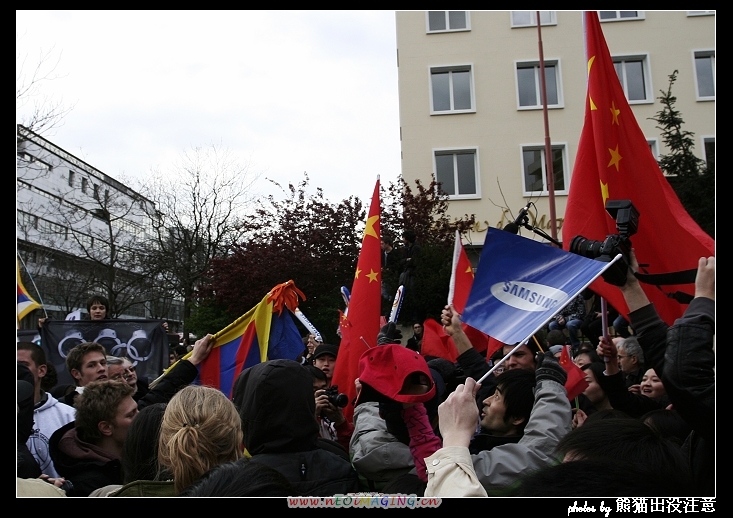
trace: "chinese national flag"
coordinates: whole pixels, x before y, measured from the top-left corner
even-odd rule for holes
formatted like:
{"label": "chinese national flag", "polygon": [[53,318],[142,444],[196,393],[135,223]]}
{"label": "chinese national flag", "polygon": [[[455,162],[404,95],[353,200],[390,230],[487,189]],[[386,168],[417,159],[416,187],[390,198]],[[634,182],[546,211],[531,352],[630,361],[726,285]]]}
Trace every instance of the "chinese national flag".
{"label": "chinese national flag", "polygon": [[[456,230],[451,278],[450,283],[448,300],[454,307],[459,314],[463,313],[473,282],[474,276],[474,272],[470,261],[461,242],[460,233]],[[481,352],[485,351],[488,347],[490,338],[482,332],[464,323],[463,328],[474,348]],[[455,349],[451,338],[450,345]],[[426,354],[423,349],[423,354]]]}
{"label": "chinese national flag", "polygon": [[340,324],[342,335],[332,382],[333,386],[338,384],[339,392],[349,395],[349,404],[342,410],[348,421],[352,421],[354,408],[351,403],[356,395],[354,381],[358,376],[358,361],[362,353],[368,349],[377,345],[377,337],[380,327],[381,297],[380,199],[380,183],[377,179],[369,211],[354,279],[347,314],[341,317]]}
{"label": "chinese national flag", "polygon": [[[696,269],[699,257],[715,255],[715,242],[688,214],[662,172],[649,147],[645,136],[636,121],[619,81],[595,11],[585,11],[588,82],[585,118],[574,166],[562,231],[563,248],[569,250],[573,237],[578,236],[601,242],[609,235],[618,233],[615,220],[605,211],[606,200],[630,200],[639,212],[638,232],[630,237],[642,274],[661,274]],[[669,325],[684,312],[684,305],[667,295],[678,291],[692,295],[695,287],[689,284],[658,286],[642,283],[643,289],[663,320]],[[607,283],[599,277],[590,287],[623,314],[628,315],[628,308],[618,287]]]}
{"label": "chinese national flag", "polygon": [[460,233],[456,230],[453,260],[453,264],[449,289],[449,304],[452,304],[459,313],[463,313],[473,283],[474,275],[473,269],[461,241]]}
{"label": "chinese national flag", "polygon": [[565,385],[568,397],[571,400],[579,395],[588,387],[588,383],[585,379],[585,373],[570,359],[567,345],[563,347],[559,361],[560,365],[567,371],[567,379]]}

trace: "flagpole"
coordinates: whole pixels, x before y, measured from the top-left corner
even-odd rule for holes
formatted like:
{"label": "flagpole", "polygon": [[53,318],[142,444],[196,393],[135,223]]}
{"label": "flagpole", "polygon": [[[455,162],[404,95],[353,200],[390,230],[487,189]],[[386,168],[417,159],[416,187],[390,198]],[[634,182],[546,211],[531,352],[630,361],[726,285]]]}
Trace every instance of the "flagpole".
{"label": "flagpole", "polygon": [[546,177],[549,195],[550,225],[551,235],[553,239],[553,243],[557,243],[556,211],[555,206],[554,177],[551,142],[549,128],[548,104],[547,99],[543,46],[541,32],[541,26],[540,11],[536,11],[536,17],[538,32],[538,40],[540,67],[540,78],[543,108],[543,113],[545,136],[545,153]]}
{"label": "flagpole", "polygon": [[31,282],[36,290],[36,293],[38,297],[38,300],[41,306],[41,309],[43,309],[44,314],[48,319],[48,314],[45,308],[45,304],[43,303],[41,295],[35,283],[31,274],[22,258],[18,252],[17,256],[26,271]]}

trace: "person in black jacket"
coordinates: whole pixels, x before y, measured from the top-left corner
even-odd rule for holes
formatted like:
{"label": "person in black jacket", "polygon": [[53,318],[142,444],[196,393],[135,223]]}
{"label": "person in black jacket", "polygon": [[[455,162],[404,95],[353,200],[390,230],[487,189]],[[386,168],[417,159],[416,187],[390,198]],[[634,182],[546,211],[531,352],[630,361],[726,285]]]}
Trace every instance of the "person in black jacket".
{"label": "person in black jacket", "polygon": [[252,460],[272,467],[281,472],[302,496],[329,496],[359,491],[359,477],[348,459],[348,453],[344,456],[336,453],[334,447],[342,450],[338,444],[319,437],[319,427],[315,415],[316,404],[313,394],[313,376],[305,367],[292,360],[279,359],[264,362],[244,370],[236,380],[232,399],[241,417],[244,445]]}
{"label": "person in black jacket", "polygon": [[715,257],[700,257],[695,282],[695,296],[682,317],[677,319],[669,329],[648,299],[634,274],[639,268],[633,249],[630,254],[630,266],[625,285],[620,288],[630,310],[629,319],[645,355],[645,364],[659,374],[674,408],[691,427],[692,431],[683,445],[692,465],[696,492],[700,495],[715,495],[715,357],[714,346],[715,324]]}

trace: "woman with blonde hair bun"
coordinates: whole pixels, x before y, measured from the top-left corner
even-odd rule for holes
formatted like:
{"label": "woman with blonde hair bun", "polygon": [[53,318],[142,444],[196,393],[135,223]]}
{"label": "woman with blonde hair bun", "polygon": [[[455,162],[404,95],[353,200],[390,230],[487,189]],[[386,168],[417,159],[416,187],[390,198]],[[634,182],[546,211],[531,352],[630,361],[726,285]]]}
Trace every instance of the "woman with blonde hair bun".
{"label": "woman with blonde hair bun", "polygon": [[159,463],[169,469],[173,476],[176,493],[180,492],[195,482],[210,469],[222,463],[234,461],[243,456],[242,440],[243,436],[240,417],[233,403],[219,390],[209,387],[194,385],[189,385],[174,395],[167,406],[162,421],[159,446]]}

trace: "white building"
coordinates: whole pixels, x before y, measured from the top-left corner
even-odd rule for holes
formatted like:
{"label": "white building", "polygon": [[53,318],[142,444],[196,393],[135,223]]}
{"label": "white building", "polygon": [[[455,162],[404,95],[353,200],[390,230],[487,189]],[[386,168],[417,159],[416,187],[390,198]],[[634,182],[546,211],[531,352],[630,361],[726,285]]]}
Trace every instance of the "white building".
{"label": "white building", "polygon": [[[403,179],[411,186],[416,178],[427,184],[435,177],[450,195],[450,215],[475,214],[479,222],[467,238],[475,245],[482,245],[487,226],[502,228],[531,200],[540,212],[530,222],[551,235],[549,200],[545,171],[545,126],[540,94],[539,39],[535,11],[397,11],[396,16],[402,168]],[[668,86],[668,76],[676,70],[680,72],[672,90],[688,131],[695,132],[697,156],[709,161],[715,159],[715,11],[600,11],[600,17],[605,38],[637,120],[656,156],[665,152],[656,123],[649,119],[663,108],[657,98]],[[541,11],[541,35],[547,84],[549,134],[553,151],[557,232],[559,237],[572,171],[584,117],[587,77],[582,11]],[[521,234],[541,239],[525,229]]]}
{"label": "white building", "polygon": [[[16,240],[17,250],[33,280],[33,284],[25,283],[26,287],[51,317],[62,318],[73,309],[86,310],[86,300],[90,294],[108,295],[99,278],[110,274],[104,265],[115,264],[114,274],[121,280],[118,287],[145,270],[135,255],[141,243],[155,243],[148,214],[154,211],[153,203],[133,190],[22,126],[18,126],[16,182]],[[151,293],[141,296],[140,291],[121,288],[117,301],[130,307],[119,317],[126,318],[161,318],[161,302]],[[182,319],[181,305],[169,303],[165,317],[174,321]],[[34,328],[38,317],[46,315],[40,309],[23,319],[23,327]]]}

